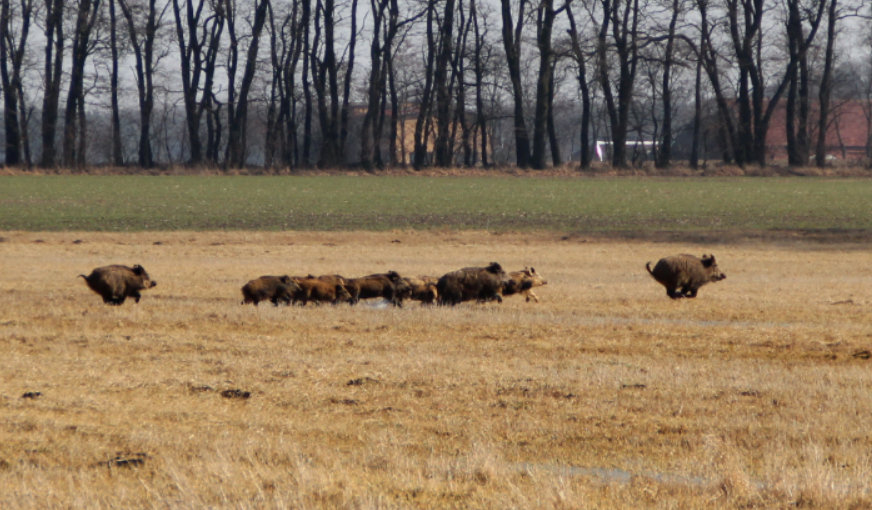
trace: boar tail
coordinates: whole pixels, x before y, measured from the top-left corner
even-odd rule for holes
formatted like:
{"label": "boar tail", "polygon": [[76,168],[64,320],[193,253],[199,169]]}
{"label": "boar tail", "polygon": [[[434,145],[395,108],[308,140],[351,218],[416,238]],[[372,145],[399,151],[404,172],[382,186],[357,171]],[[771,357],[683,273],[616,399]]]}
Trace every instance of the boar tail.
{"label": "boar tail", "polygon": [[87,276],[83,274],[79,274],[78,277],[81,277],[85,279],[86,281],[88,278]]}
{"label": "boar tail", "polygon": [[654,277],[653,272],[650,266],[651,264],[650,260],[648,263],[647,261],[645,268],[646,266],[647,271]]}

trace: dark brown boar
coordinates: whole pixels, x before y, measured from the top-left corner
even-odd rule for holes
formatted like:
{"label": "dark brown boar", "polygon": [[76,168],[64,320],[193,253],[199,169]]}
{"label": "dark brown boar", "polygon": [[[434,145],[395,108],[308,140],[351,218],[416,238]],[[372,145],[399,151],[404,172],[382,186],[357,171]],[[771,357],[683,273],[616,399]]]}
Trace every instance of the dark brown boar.
{"label": "dark brown boar", "polygon": [[130,267],[122,265],[109,265],[96,268],[87,276],[83,274],[77,275],[84,278],[89,288],[101,296],[104,302],[113,305],[122,305],[127,297],[133,297],[137,304],[141,297],[140,291],[156,286],[156,281],[152,280],[144,268],[140,264]]}
{"label": "dark brown boar", "polygon": [[300,288],[294,297],[294,302],[300,302],[303,307],[310,301],[319,303],[328,302],[335,304],[343,301],[350,302],[351,296],[344,285],[332,283],[316,278],[307,278],[296,281]]}
{"label": "dark brown boar", "polygon": [[396,271],[388,271],[390,272],[379,274],[374,274],[358,278],[349,279],[345,282],[352,297],[350,302],[353,304],[358,303],[360,299],[381,298],[385,299],[395,306],[402,307],[402,301],[411,296],[411,288]]}
{"label": "dark brown boar", "polygon": [[501,303],[502,299],[500,293],[503,287],[508,280],[508,276],[499,263],[493,262],[485,267],[469,267],[450,272],[442,276],[437,283],[438,305],[455,305],[463,301],[474,300],[481,302],[495,300]]}
{"label": "dark brown boar", "polygon": [[242,293],[244,298],[242,304],[253,303],[256,307],[260,301],[265,301],[269,300],[273,305],[278,306],[279,300],[289,305],[295,294],[300,290],[299,286],[289,275],[277,276],[265,275],[246,283],[242,288]]}
{"label": "dark brown boar", "polygon": [[532,267],[528,268],[525,267],[522,271],[514,271],[508,273],[509,280],[504,285],[502,289],[502,295],[507,296],[517,294],[523,294],[528,302],[532,299],[538,303],[539,301],[538,296],[531,290],[535,287],[546,285],[547,281]]}
{"label": "dark brown boar", "polygon": [[420,276],[418,277],[404,277],[403,280],[410,286],[410,294],[409,298],[420,302],[427,305],[434,304],[438,296],[437,286],[438,278],[430,276]]}
{"label": "dark brown boar", "polygon": [[652,270],[650,261],[646,264],[646,268],[653,278],[665,287],[667,295],[673,299],[685,297],[692,298],[696,297],[699,288],[707,283],[719,281],[726,278],[725,274],[721,272],[715,260],[714,255],[704,255],[700,258],[690,254],[679,254],[660,259]]}

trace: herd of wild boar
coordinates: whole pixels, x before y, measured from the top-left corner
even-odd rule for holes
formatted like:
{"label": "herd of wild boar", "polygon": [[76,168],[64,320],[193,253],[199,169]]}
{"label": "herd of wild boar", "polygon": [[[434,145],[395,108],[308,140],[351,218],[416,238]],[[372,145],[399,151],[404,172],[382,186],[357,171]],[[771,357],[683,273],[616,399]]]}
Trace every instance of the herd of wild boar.
{"label": "herd of wild boar", "polygon": [[[502,297],[517,294],[524,295],[527,301],[540,301],[532,289],[548,283],[533,267],[507,273],[498,262],[493,262],[483,267],[468,267],[449,272],[439,277],[430,276],[404,277],[395,271],[351,278],[335,274],[296,276],[261,276],[246,283],[242,288],[243,304],[258,304],[264,300],[277,304],[342,303],[356,304],[362,299],[380,298],[400,308],[404,300],[411,299],[425,304],[454,305],[466,301],[488,302],[493,301],[502,302]],[[681,254],[660,259],[652,269],[650,261],[645,266],[653,278],[665,287],[667,295],[672,299],[696,297],[699,288],[707,283],[721,280],[727,277],[719,270],[713,255],[696,256]],[[141,297],[140,292],[156,285],[142,266],[110,265],[96,268],[88,275],[80,274],[90,289],[100,295],[106,304],[121,305],[130,296],[138,303]]]}

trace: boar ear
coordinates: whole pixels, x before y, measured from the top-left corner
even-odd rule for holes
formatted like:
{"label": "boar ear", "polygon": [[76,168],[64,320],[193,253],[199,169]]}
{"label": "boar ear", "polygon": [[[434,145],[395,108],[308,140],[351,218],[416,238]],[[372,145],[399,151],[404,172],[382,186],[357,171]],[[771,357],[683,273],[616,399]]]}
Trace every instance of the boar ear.
{"label": "boar ear", "polygon": [[136,264],[138,265],[134,265],[132,269],[134,273],[135,274],[140,275],[144,272],[144,268],[140,265]]}
{"label": "boar ear", "polygon": [[714,257],[712,256],[708,256],[704,255],[702,259],[702,263],[704,267],[710,267],[714,265],[715,261]]}
{"label": "boar ear", "polygon": [[532,274],[536,274],[536,270],[531,265],[530,269],[530,273]]}

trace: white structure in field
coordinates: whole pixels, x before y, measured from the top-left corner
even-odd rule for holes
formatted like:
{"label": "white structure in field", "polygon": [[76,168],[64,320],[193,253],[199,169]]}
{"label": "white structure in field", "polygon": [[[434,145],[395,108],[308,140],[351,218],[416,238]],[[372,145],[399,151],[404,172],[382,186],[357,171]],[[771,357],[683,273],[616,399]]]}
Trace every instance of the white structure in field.
{"label": "white structure in field", "polygon": [[[641,150],[647,160],[649,154],[653,153],[653,150],[657,147],[657,142],[653,141],[639,140],[626,140],[626,146],[628,155],[637,154]],[[595,149],[597,157],[601,163],[604,161],[610,151],[612,145],[612,141],[602,140],[597,140]],[[635,159],[633,156],[629,159]]]}

